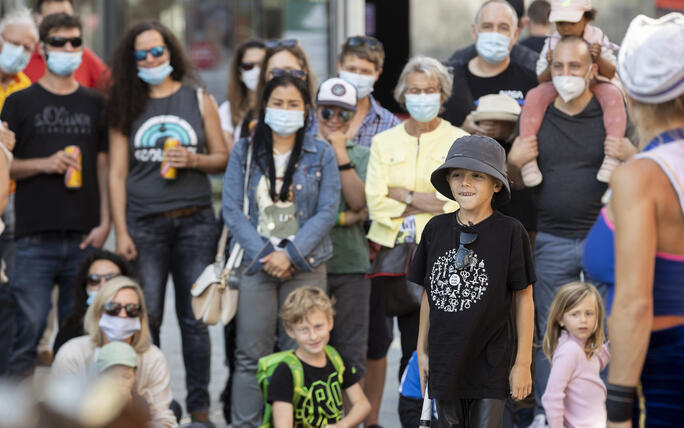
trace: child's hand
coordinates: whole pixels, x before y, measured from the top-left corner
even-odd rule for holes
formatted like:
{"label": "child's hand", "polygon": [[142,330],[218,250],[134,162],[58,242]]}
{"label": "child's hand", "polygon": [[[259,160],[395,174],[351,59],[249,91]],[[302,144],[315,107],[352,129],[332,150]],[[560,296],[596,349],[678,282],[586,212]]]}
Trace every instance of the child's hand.
{"label": "child's hand", "polygon": [[425,395],[425,389],[428,381],[429,367],[429,358],[427,354],[423,352],[418,351],[417,354],[418,361],[419,373],[421,388],[421,396]]}
{"label": "child's hand", "polygon": [[522,400],[530,394],[532,389],[532,383],[530,367],[529,365],[523,365],[515,364],[511,370],[509,378],[511,393],[513,399],[518,400]]}
{"label": "child's hand", "polygon": [[592,57],[593,62],[597,62],[602,50],[602,47],[600,43],[593,43],[591,46],[590,50]]}
{"label": "child's hand", "polygon": [[546,53],[546,60],[548,64],[550,64],[552,60],[552,53],[554,51],[550,48],[549,48]]}
{"label": "child's hand", "polygon": [[524,138],[518,137],[514,140],[508,156],[508,161],[512,164],[520,168],[527,163],[537,159],[539,153],[538,150],[538,143],[536,135],[532,135]]}

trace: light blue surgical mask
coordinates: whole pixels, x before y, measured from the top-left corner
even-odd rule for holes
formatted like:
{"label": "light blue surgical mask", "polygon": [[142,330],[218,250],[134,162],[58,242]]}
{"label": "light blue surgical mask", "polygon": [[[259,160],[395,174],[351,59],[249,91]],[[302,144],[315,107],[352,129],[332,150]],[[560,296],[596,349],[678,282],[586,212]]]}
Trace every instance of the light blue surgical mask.
{"label": "light blue surgical mask", "polygon": [[491,32],[479,33],[476,44],[476,49],[480,56],[487,62],[493,64],[499,64],[508,57],[511,38],[496,32]]}
{"label": "light blue surgical mask", "polygon": [[98,290],[90,290],[86,289],[86,294],[87,292],[88,297],[86,302],[89,307],[93,302],[98,292]]}
{"label": "light blue surgical mask", "polygon": [[289,110],[274,108],[266,108],[265,117],[264,122],[270,127],[273,132],[283,136],[289,136],[295,133],[304,126],[304,116],[305,112],[300,110]]}
{"label": "light blue surgical mask", "polygon": [[171,66],[169,61],[168,61],[156,67],[146,68],[138,66],[138,77],[145,82],[151,85],[157,85],[163,82],[166,78],[173,71],[173,67]]}
{"label": "light blue surgical mask", "polygon": [[81,65],[82,57],[82,51],[75,52],[51,51],[47,55],[46,65],[51,72],[59,76],[69,76]]}
{"label": "light blue surgical mask", "polygon": [[30,59],[30,53],[25,50],[23,46],[12,44],[5,41],[0,52],[0,68],[5,74],[14,75],[24,70]]}
{"label": "light blue surgical mask", "polygon": [[363,98],[369,95],[373,92],[373,89],[376,79],[374,75],[362,75],[357,73],[353,73],[342,70],[339,72],[339,77],[347,81],[356,87],[357,91],[357,95],[359,99]]}
{"label": "light blue surgical mask", "polygon": [[419,122],[428,122],[435,118],[439,112],[441,105],[441,93],[427,94],[422,93],[420,94],[405,94],[405,106],[412,118]]}

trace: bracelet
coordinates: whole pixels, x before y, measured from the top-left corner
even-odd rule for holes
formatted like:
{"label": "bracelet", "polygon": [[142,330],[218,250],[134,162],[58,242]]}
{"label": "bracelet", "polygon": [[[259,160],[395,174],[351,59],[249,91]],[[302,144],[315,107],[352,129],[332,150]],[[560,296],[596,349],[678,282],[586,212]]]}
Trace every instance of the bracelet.
{"label": "bracelet", "polygon": [[608,382],[607,387],[606,407],[608,420],[612,422],[623,422],[631,419],[633,414],[634,397],[636,393],[636,387],[631,387],[612,384]]}
{"label": "bracelet", "polygon": [[339,215],[339,222],[340,226],[345,226],[346,224],[346,212],[341,212]]}
{"label": "bracelet", "polygon": [[198,154],[194,155],[196,156],[195,164],[194,164],[193,168],[197,169],[199,168],[200,160],[200,155]]}
{"label": "bracelet", "polygon": [[354,168],[354,164],[352,162],[348,162],[348,163],[342,165],[338,165],[338,170],[341,171],[349,170]]}

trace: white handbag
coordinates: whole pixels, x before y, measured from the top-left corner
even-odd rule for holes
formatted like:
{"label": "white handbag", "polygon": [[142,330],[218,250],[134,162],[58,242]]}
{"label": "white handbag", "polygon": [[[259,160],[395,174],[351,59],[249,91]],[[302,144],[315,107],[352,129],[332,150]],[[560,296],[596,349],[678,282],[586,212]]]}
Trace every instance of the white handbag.
{"label": "white handbag", "polygon": [[[206,267],[193,285],[191,291],[193,312],[197,320],[201,320],[208,325],[214,325],[220,321],[226,326],[233,318],[237,311],[239,293],[238,288],[241,272],[239,268],[243,257],[243,250],[239,243],[235,243],[228,260],[224,267],[224,257],[228,234],[228,228],[224,225],[219,241],[215,261]],[[253,151],[251,140],[248,146],[244,185],[243,212],[249,220],[249,203],[247,195],[249,176]]]}

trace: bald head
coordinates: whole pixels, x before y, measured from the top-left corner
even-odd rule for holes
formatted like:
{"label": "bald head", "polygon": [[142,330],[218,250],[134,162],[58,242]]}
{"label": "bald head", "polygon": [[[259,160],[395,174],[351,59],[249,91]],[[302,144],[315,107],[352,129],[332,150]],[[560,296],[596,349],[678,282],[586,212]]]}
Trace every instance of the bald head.
{"label": "bald head", "polygon": [[590,66],[593,62],[590,46],[582,37],[576,36],[566,36],[559,41],[552,53],[552,62],[558,52],[559,48],[564,52],[567,50],[570,54],[572,56]]}

